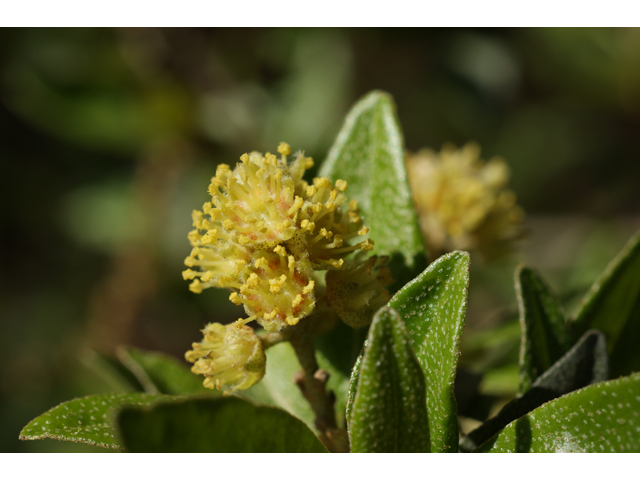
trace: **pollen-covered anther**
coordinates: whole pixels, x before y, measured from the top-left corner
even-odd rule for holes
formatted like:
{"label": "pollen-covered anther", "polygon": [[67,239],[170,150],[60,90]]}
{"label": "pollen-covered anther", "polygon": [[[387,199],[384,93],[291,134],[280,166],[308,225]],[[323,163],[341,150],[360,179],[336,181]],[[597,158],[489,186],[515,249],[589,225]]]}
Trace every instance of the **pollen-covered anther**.
{"label": "pollen-covered anther", "polygon": [[292,302],[292,305],[294,308],[301,304],[303,300],[302,296],[299,293],[294,299]]}
{"label": "pollen-covered anther", "polygon": [[296,196],[293,204],[287,211],[288,216],[289,215],[293,215],[295,213],[302,207],[304,202],[302,198],[298,196]]}
{"label": "pollen-covered anther", "polygon": [[266,320],[273,320],[275,317],[277,313],[277,312],[275,309],[270,312],[263,315],[263,319]]}
{"label": "pollen-covered anther", "polygon": [[237,305],[241,305],[242,303],[242,302],[237,292],[234,292],[230,294],[229,299],[231,302]]}
{"label": "pollen-covered anther", "polygon": [[312,280],[310,280],[308,284],[303,289],[303,293],[306,294],[313,292],[315,286],[315,282]]}
{"label": "pollen-covered anther", "polygon": [[287,324],[291,326],[295,325],[300,322],[300,317],[287,316],[285,320]]}
{"label": "pollen-covered anther", "polygon": [[195,279],[189,286],[189,290],[193,292],[194,293],[199,294],[203,291],[204,287],[201,282],[197,279]]}
{"label": "pollen-covered anther", "polygon": [[183,270],[182,275],[184,280],[191,280],[195,278],[198,274],[198,272],[196,272],[190,269],[188,269],[184,271]]}
{"label": "pollen-covered anther", "polygon": [[338,179],[337,181],[336,179],[335,186],[338,191],[343,192],[347,189],[347,182],[344,180],[342,180]]}
{"label": "pollen-covered anther", "polygon": [[291,154],[291,150],[290,146],[286,143],[285,142],[281,142],[278,147],[277,149],[278,153],[279,153],[285,157]]}
{"label": "pollen-covered anther", "polygon": [[335,234],[333,243],[329,246],[332,248],[338,248],[342,246],[343,244],[343,240],[341,235],[336,235]]}
{"label": "pollen-covered anther", "polygon": [[203,235],[200,239],[200,244],[202,245],[206,245],[214,243],[217,240],[216,235],[216,230],[212,228],[207,234]]}
{"label": "pollen-covered anther", "polygon": [[372,240],[368,239],[358,244],[359,247],[364,251],[369,251],[373,250],[374,246],[374,242]]}
{"label": "pollen-covered anther", "polygon": [[212,271],[206,271],[201,277],[201,281],[207,283],[205,282],[209,282],[214,279],[214,275]]}
{"label": "pollen-covered anther", "polygon": [[265,374],[266,358],[262,343],[253,330],[244,324],[246,320],[240,320],[227,326],[216,323],[208,324],[202,332],[205,338],[199,343],[193,343],[192,349],[185,354],[186,360],[194,364],[191,369],[193,373],[204,375],[204,387],[222,389],[227,393],[248,388],[261,379]]}
{"label": "pollen-covered anther", "polygon": [[286,283],[287,279],[287,275],[283,275],[278,279],[270,279],[269,281],[270,287],[270,291],[274,293],[278,293],[281,291],[281,287]]}

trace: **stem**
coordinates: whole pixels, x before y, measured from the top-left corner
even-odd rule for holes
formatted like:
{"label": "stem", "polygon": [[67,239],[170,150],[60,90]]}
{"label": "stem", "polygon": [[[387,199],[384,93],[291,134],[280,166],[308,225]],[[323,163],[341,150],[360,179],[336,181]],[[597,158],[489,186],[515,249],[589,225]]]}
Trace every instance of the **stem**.
{"label": "stem", "polygon": [[329,375],[325,370],[319,369],[316,359],[312,339],[308,332],[302,331],[291,336],[290,341],[299,360],[302,370],[296,374],[294,380],[305,398],[310,404],[315,415],[315,427],[320,433],[320,439],[330,452],[339,453],[349,452],[349,446],[347,432],[337,427],[334,407],[335,399],[333,392],[327,391],[325,387]]}

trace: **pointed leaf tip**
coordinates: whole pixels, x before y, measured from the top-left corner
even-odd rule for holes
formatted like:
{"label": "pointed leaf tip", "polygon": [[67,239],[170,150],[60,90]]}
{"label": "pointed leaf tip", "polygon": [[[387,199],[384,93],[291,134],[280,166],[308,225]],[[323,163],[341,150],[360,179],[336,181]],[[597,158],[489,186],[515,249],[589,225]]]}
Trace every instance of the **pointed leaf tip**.
{"label": "pointed leaf tip", "polygon": [[518,305],[521,330],[520,361],[520,394],[525,393],[536,379],[569,350],[570,342],[568,326],[557,297],[536,270],[520,265],[515,270],[515,286]]}
{"label": "pointed leaf tip", "polygon": [[402,288],[388,304],[399,312],[405,324],[419,363],[424,373],[427,387],[427,407],[429,418],[431,446],[433,452],[457,452],[459,433],[458,434],[457,411],[454,389],[460,338],[465,321],[466,312],[470,257],[467,252],[455,251],[440,257],[430,265],[417,277]]}
{"label": "pointed leaf tip", "polygon": [[[385,92],[373,91],[359,100],[348,114],[336,140],[320,170],[320,175],[328,177],[334,181],[338,179],[346,180],[348,187],[346,194],[348,198],[356,200],[370,230],[370,237],[375,243],[374,254],[400,256],[406,268],[414,267],[416,260],[424,255],[425,250],[411,196],[405,167],[403,138],[396,114],[396,108],[391,96]],[[398,266],[396,276],[402,270]]]}

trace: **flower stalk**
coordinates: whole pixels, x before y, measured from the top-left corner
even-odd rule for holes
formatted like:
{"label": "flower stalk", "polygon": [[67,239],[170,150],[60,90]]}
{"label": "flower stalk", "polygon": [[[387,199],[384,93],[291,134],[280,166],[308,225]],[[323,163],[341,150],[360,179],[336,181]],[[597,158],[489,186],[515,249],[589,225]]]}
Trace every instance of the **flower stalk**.
{"label": "flower stalk", "polygon": [[349,453],[348,433],[343,429],[339,429],[337,425],[334,405],[336,400],[333,392],[326,389],[326,384],[329,378],[329,374],[318,366],[315,355],[312,338],[306,330],[292,335],[290,340],[302,368],[294,377],[294,381],[305,398],[309,403],[315,415],[315,427],[320,433],[319,438],[331,453]]}

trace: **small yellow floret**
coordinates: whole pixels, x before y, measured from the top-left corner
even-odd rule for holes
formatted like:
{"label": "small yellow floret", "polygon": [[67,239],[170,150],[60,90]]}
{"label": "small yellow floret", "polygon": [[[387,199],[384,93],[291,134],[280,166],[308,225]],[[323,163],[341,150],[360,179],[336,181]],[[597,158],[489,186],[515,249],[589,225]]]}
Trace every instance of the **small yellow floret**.
{"label": "small yellow floret", "polygon": [[260,340],[250,327],[243,325],[243,321],[225,326],[217,323],[208,324],[202,332],[205,336],[201,342],[192,344],[193,350],[186,352],[185,359],[193,364],[192,373],[205,375],[204,386],[208,388],[223,389],[227,392],[246,389],[256,383],[264,376],[266,363],[264,349]]}
{"label": "small yellow floret", "polygon": [[246,312],[266,329],[270,331],[278,331],[284,327],[296,323],[302,318],[309,315],[315,307],[314,282],[309,279],[310,269],[307,262],[303,260],[295,261],[292,256],[276,247],[277,252],[261,251],[256,253],[256,258],[251,269],[255,271],[240,289],[240,295],[233,296],[234,303],[243,304]]}

